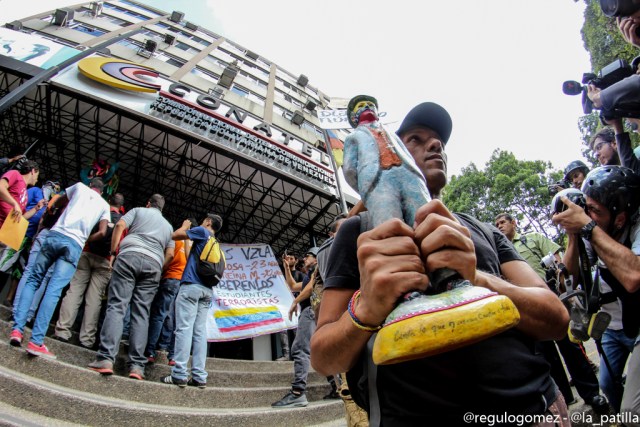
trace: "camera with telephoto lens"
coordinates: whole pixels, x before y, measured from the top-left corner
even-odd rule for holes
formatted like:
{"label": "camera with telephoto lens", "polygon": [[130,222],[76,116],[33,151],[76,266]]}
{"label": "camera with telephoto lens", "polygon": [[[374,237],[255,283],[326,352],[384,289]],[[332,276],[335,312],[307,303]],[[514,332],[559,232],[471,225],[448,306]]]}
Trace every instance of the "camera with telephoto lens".
{"label": "camera with telephoto lens", "polygon": [[553,196],[555,195],[560,191],[564,189],[571,188],[572,184],[568,180],[562,179],[563,180],[559,180],[554,183],[547,186],[549,196]]}
{"label": "camera with telephoto lens", "polygon": [[609,17],[627,17],[632,15],[637,12],[640,8],[640,0],[600,0],[600,4],[603,14]]}
{"label": "camera with telephoto lens", "polygon": [[554,269],[556,268],[555,261],[555,255],[554,253],[550,253],[541,259],[540,264],[542,268],[549,269],[553,268]]}
{"label": "camera with telephoto lens", "polygon": [[552,291],[558,295],[560,294],[559,285],[559,279],[558,275],[559,271],[558,266],[556,263],[555,255],[552,251],[540,260],[540,265],[545,271],[545,281],[547,285]]}
{"label": "camera with telephoto lens", "polygon": [[565,196],[572,202],[579,206],[583,209],[586,209],[586,199],[584,195],[580,190],[573,188],[569,188],[561,191],[556,194],[553,198],[551,204],[551,209],[552,213],[560,213],[567,209],[567,207],[560,198]]}
{"label": "camera with telephoto lens", "polygon": [[[582,85],[576,81],[564,81],[562,88],[564,94],[573,96],[582,94],[582,105],[584,114],[590,114],[594,108],[592,101],[589,99],[587,85],[591,84],[602,90],[635,74],[638,68],[640,61],[640,56],[633,59],[631,65],[621,59],[616,60],[601,69],[597,75],[593,73],[584,73],[582,79]],[[603,118],[609,120],[609,119],[626,117],[635,118],[640,118],[640,111],[633,111],[618,109],[614,109],[616,110],[603,112]]]}

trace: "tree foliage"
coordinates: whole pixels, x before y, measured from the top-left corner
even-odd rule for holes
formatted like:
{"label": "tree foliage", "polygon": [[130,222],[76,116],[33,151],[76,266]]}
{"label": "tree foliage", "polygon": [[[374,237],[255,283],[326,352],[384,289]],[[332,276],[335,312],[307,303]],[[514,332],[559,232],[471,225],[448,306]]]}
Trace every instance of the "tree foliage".
{"label": "tree foliage", "polygon": [[517,218],[521,232],[538,232],[556,241],[561,238],[557,229],[550,222],[550,206],[551,198],[548,192],[548,185],[562,179],[562,171],[551,171],[552,163],[539,160],[533,161],[517,160],[512,152],[496,149],[482,171],[472,163],[467,167],[463,168],[461,176],[454,176],[444,190],[443,201],[451,211],[467,213],[485,222],[494,223],[495,216],[502,212],[508,212]]}

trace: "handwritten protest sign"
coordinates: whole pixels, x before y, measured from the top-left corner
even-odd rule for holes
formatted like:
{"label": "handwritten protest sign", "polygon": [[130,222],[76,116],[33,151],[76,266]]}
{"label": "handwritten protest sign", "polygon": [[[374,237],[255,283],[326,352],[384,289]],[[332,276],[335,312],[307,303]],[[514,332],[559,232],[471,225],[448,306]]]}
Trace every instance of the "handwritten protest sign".
{"label": "handwritten protest sign", "polygon": [[227,264],[223,279],[214,289],[213,302],[207,320],[207,337],[209,341],[228,341],[255,337],[297,327],[297,317],[289,322],[288,311],[293,301],[293,297],[269,245],[263,244],[239,245],[221,244],[225,253]]}

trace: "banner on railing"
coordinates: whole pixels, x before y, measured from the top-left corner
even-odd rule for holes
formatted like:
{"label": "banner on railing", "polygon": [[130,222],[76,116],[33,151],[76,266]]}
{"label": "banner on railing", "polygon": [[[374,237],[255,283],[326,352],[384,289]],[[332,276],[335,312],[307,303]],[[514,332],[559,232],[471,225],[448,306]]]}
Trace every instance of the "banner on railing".
{"label": "banner on railing", "polygon": [[281,331],[297,327],[297,316],[291,322],[288,318],[288,311],[293,301],[293,297],[270,246],[265,244],[236,245],[221,244],[226,256],[227,266],[223,279],[214,289],[214,295],[207,322],[207,336],[209,341],[228,341],[249,338]]}

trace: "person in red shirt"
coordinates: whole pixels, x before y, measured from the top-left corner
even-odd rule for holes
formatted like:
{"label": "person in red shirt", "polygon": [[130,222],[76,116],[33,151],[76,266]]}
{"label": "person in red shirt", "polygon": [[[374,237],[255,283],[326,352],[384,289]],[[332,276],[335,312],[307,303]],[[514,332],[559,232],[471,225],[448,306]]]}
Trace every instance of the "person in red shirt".
{"label": "person in red shirt", "polygon": [[39,169],[37,163],[29,160],[25,160],[20,162],[17,170],[11,170],[2,175],[0,179],[0,227],[11,212],[17,222],[21,215],[28,219],[36,213],[44,204],[38,204],[25,213],[25,210],[28,200],[27,193],[27,187],[35,185],[37,182],[39,174]]}

